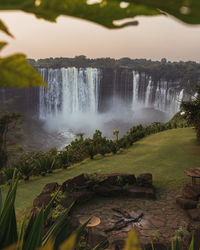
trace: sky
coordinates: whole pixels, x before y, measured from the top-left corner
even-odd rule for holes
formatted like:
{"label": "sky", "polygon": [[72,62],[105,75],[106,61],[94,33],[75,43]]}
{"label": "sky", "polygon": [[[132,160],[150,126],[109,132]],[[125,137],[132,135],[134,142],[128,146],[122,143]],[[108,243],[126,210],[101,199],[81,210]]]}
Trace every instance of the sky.
{"label": "sky", "polygon": [[174,18],[161,16],[157,17],[140,17],[135,19],[139,21],[139,26],[133,26],[115,30],[111,30],[90,22],[79,19],[61,16],[57,19],[57,23],[53,23],[38,19],[33,14],[28,14],[18,11],[6,12],[1,10],[0,17],[6,24],[16,39],[11,39],[7,36],[1,35],[1,40],[8,41],[9,45],[0,53],[7,55],[18,52],[25,53],[30,58],[38,59],[52,57],[72,57],[80,55],[84,55],[90,58],[108,57],[117,58],[125,57],[136,58],[145,58],[155,60],[159,60],[162,58],[166,58],[171,61],[186,61],[190,60],[200,62],[200,25],[193,26],[184,24]]}

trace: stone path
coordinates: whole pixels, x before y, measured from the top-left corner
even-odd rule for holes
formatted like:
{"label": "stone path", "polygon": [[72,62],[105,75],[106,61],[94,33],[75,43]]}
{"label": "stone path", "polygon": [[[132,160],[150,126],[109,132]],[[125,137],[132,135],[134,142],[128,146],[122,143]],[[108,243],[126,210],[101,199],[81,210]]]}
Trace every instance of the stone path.
{"label": "stone path", "polygon": [[[189,222],[188,218],[184,211],[176,205],[176,195],[182,192],[178,190],[174,191],[171,184],[170,187],[164,190],[157,192],[157,200],[136,199],[124,197],[112,198],[96,198],[89,202],[79,207],[74,211],[75,215],[79,218],[86,218],[86,219],[90,216],[95,215],[101,219],[101,223],[95,228],[102,231],[113,226],[112,218],[116,213],[111,209],[116,207],[125,209],[131,212],[143,212],[144,216],[139,224],[135,224],[135,228],[138,234],[140,241],[147,243],[152,241],[156,241],[165,242],[171,241],[171,238],[174,237],[178,230],[182,228],[186,231],[187,226]],[[118,231],[109,232],[108,235],[111,241],[123,239],[127,237],[128,232],[131,228],[131,226],[127,227]]]}

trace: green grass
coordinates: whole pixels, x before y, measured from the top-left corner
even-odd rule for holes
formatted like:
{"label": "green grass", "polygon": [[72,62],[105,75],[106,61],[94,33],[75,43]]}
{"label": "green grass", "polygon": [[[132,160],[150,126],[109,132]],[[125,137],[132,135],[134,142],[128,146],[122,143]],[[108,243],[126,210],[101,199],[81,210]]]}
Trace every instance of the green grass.
{"label": "green grass", "polygon": [[[27,183],[22,182],[18,185],[16,205],[16,209],[18,216],[22,215],[25,209],[31,209],[33,199],[40,193],[45,184],[56,181],[56,182],[61,183],[67,179],[83,173],[134,173],[136,176],[141,173],[148,172],[152,173],[154,184],[158,187],[165,187],[172,182],[180,185],[185,176],[184,169],[191,167],[200,167],[200,144],[197,143],[195,135],[195,131],[191,128],[183,128],[179,129],[175,129],[166,131],[146,137],[133,145],[128,151],[114,156],[98,157],[93,160],[86,160],[72,167],[65,170],[60,170],[48,176],[44,177],[33,178]],[[3,191],[4,195],[8,188],[4,186]]]}

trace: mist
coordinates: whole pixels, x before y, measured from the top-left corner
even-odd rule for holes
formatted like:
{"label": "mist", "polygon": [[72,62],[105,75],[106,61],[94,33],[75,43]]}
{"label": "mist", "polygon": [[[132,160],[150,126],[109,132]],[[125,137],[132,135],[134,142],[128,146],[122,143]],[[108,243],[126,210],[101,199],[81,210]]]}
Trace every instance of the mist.
{"label": "mist", "polygon": [[70,113],[69,111],[66,116],[66,112],[61,113],[55,116],[53,115],[47,117],[43,122],[44,129],[47,133],[51,134],[56,134],[64,138],[61,141],[57,143],[58,148],[62,149],[63,147],[67,145],[73,140],[79,137],[75,136],[79,133],[84,133],[84,137],[91,137],[96,130],[100,130],[105,137],[112,139],[114,139],[113,130],[118,128],[119,132],[119,137],[123,137],[131,127],[139,124],[146,125],[150,124],[156,121],[161,122],[165,122],[170,119],[170,116],[164,112],[158,111],[152,108],[146,108],[140,103],[129,105],[122,101],[119,97],[115,96],[107,103],[107,111],[103,113],[97,112],[80,112]]}

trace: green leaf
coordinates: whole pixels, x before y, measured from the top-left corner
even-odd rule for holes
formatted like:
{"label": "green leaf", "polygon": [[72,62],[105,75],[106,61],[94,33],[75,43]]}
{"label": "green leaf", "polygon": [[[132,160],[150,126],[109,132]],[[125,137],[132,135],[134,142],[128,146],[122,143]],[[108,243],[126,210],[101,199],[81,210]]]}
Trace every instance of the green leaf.
{"label": "green leaf", "polygon": [[192,236],[192,241],[191,242],[188,250],[194,250],[194,236]]}
{"label": "green leaf", "polygon": [[21,221],[19,229],[18,241],[18,245],[17,250],[21,250],[23,249],[23,245],[25,232],[25,226],[27,219],[26,215],[25,217],[24,215],[24,219]]}
{"label": "green leaf", "polygon": [[99,24],[104,26],[108,28],[118,28],[126,26],[124,25],[137,24],[137,22],[126,22],[126,24],[119,25],[113,24],[113,21],[128,18],[132,18],[139,15],[156,15],[161,14],[159,10],[154,8],[154,9],[147,7],[144,5],[130,2],[129,6],[126,8],[120,8],[120,1],[116,0],[110,0],[108,1],[104,0],[100,3],[92,4],[88,4],[86,0],[39,0],[17,0],[13,2],[12,0],[3,0],[0,4],[0,9],[15,9],[22,10],[27,12],[34,13],[37,17],[46,19],[47,20],[55,22],[56,18],[61,15],[65,15],[79,18],[91,21]]}
{"label": "green leaf", "polygon": [[64,225],[65,220],[69,213],[71,209],[74,204],[73,202],[72,205],[64,211],[64,213],[60,216],[49,230],[45,236],[44,236],[42,241],[42,245],[45,245],[48,241],[49,240],[51,239],[49,238],[55,237],[59,230],[61,230]]}
{"label": "green leaf", "polygon": [[0,42],[0,52],[7,44],[7,42]]}
{"label": "green leaf", "polygon": [[49,203],[44,212],[44,221],[45,223],[50,212],[54,202],[60,190],[59,188]]}
{"label": "green leaf", "polygon": [[1,187],[0,189],[0,216],[1,214],[1,213],[3,207],[3,203],[2,196]]}
{"label": "green leaf", "polygon": [[0,215],[0,246],[3,248],[7,247],[16,242],[17,242],[18,237],[17,232],[17,228],[16,217],[15,212],[14,205],[16,194],[17,185],[17,181],[12,181],[3,206],[2,212]]}
{"label": "green leaf", "polygon": [[38,248],[42,245],[42,235],[44,224],[44,211],[43,207],[42,207],[39,213],[36,217],[34,223],[33,223],[31,228],[29,228],[29,231],[28,236],[26,233],[27,238],[24,238],[24,241],[23,250],[37,249]]}
{"label": "green leaf", "polygon": [[3,58],[0,58],[0,87],[20,87],[41,86],[47,86],[44,82],[40,74],[34,69],[33,69],[27,61],[25,55],[21,54],[17,54]]}
{"label": "green leaf", "polygon": [[1,31],[12,37],[14,36],[11,34],[6,26],[0,18],[0,31]]}
{"label": "green leaf", "polygon": [[67,239],[60,247],[59,250],[74,250],[75,248],[77,235],[75,233],[73,234],[68,238]]}
{"label": "green leaf", "polygon": [[181,250],[181,249],[178,238],[177,236],[175,246],[175,250]]}
{"label": "green leaf", "polygon": [[[61,15],[65,15],[79,18],[91,21],[104,26],[108,28],[116,28],[123,27],[130,24],[135,26],[136,22],[131,23],[127,22],[119,26],[118,26],[112,22],[116,20],[121,20],[127,18],[133,18],[137,16],[149,16],[162,14],[167,13],[187,23],[192,24],[200,24],[200,1],[198,0],[189,1],[171,0],[166,1],[160,0],[126,0],[122,1],[118,0],[103,0],[99,3],[97,2],[93,4],[88,4],[88,0],[17,0],[1,0],[0,5],[0,9],[5,10],[20,10],[31,13],[35,14],[38,18],[43,18],[50,21],[55,21],[57,17]],[[126,2],[129,4],[123,8],[120,5],[121,2]]]}

